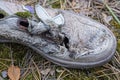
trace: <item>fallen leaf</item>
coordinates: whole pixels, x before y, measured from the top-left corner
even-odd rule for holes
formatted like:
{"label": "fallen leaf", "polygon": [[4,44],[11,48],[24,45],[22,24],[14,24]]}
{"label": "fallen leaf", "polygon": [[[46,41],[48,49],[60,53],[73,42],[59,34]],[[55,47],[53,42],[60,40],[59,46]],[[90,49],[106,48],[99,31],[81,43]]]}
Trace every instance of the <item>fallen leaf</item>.
{"label": "fallen leaf", "polygon": [[16,66],[12,65],[8,68],[8,75],[11,80],[19,80],[20,76],[20,68]]}

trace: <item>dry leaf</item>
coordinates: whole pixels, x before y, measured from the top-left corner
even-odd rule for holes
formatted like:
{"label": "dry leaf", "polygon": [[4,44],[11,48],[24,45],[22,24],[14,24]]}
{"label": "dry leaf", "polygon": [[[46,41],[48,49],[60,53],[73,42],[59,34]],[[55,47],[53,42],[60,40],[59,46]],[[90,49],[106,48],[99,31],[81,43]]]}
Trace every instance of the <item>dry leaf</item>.
{"label": "dry leaf", "polygon": [[19,80],[20,76],[20,68],[16,66],[12,65],[8,68],[8,75],[11,80]]}

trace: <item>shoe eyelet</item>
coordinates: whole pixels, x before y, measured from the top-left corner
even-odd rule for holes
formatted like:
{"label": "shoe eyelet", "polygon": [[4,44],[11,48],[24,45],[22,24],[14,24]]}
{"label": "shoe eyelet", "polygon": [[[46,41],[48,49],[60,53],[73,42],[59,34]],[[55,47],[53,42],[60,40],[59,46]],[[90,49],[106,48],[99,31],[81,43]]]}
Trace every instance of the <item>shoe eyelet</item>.
{"label": "shoe eyelet", "polygon": [[19,29],[26,31],[28,29],[29,25],[28,20],[26,19],[20,19],[17,21],[17,25],[19,26]]}

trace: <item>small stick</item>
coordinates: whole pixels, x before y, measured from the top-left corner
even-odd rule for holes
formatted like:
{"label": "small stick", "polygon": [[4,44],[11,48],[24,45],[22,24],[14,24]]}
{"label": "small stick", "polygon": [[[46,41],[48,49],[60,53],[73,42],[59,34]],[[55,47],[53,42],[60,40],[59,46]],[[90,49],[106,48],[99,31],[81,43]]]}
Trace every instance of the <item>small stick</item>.
{"label": "small stick", "polygon": [[118,23],[120,26],[120,21],[111,8],[105,3],[106,8],[108,9],[111,14]]}

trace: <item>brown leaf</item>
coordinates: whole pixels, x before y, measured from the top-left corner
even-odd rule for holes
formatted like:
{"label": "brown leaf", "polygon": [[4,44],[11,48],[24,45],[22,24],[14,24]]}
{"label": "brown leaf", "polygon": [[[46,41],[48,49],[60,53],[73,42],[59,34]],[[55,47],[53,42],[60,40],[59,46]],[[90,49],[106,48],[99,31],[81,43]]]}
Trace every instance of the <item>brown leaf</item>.
{"label": "brown leaf", "polygon": [[12,65],[8,68],[8,75],[11,80],[19,80],[20,76],[20,68],[16,66]]}

